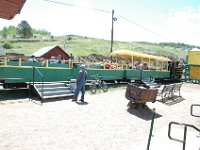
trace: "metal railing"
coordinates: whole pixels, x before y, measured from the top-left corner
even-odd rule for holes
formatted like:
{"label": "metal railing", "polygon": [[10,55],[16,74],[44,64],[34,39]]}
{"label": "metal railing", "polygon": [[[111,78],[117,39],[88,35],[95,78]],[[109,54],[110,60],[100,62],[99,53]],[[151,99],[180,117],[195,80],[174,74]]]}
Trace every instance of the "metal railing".
{"label": "metal railing", "polygon": [[[181,123],[175,122],[170,122],[169,124],[168,133],[168,137],[172,140],[177,141],[183,143],[183,150],[185,150],[186,144],[187,130],[188,127],[192,128],[199,132],[200,132],[200,129],[199,129],[193,125]],[[184,135],[183,140],[177,139],[172,137],[171,134],[171,129],[173,124],[181,126],[184,126]],[[192,104],[190,110],[190,112],[191,116],[198,117],[200,117],[199,115],[195,115],[193,111],[195,109],[192,109],[196,106],[200,107],[200,105],[198,104]]]}
{"label": "metal railing", "polygon": [[39,70],[39,69],[34,66],[33,67],[33,86],[34,88],[35,80],[35,70],[38,72],[42,80],[42,90],[41,95],[43,99],[43,94],[44,80],[44,76]]}
{"label": "metal railing", "polygon": [[196,117],[200,117],[200,115],[195,115],[194,112],[194,107],[197,107],[195,106],[200,107],[200,104],[192,104],[191,107],[190,112],[191,116]]}
{"label": "metal railing", "polygon": [[[194,129],[199,132],[200,132],[200,129],[199,129],[193,125],[181,123],[175,122],[170,122],[169,125],[168,133],[168,137],[172,140],[177,141],[183,143],[183,150],[185,150],[186,144],[187,131],[187,127],[193,128]],[[173,124],[181,126],[184,126],[184,133],[183,140],[177,139],[172,137],[171,134],[171,129]]]}

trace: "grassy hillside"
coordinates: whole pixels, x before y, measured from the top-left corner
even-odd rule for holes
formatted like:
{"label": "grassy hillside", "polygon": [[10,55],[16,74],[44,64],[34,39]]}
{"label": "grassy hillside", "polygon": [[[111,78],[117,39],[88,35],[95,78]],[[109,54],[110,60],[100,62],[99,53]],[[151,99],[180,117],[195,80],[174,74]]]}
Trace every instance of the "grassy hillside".
{"label": "grassy hillside", "polygon": [[[43,47],[49,46],[58,45],[65,50],[68,54],[72,53],[75,57],[82,56],[87,56],[93,54],[99,55],[106,56],[108,57],[110,53],[110,41],[108,40],[99,39],[84,37],[77,36],[71,35],[67,35],[69,36],[56,37],[52,38],[48,37],[43,37],[27,40],[13,40],[11,37],[9,40],[9,38],[5,40],[1,38],[0,41],[0,45],[4,45],[2,44],[8,42],[11,44],[12,48],[5,51],[8,53],[23,53],[27,55],[31,55],[34,52]],[[182,57],[183,59],[187,53],[188,49],[190,49],[196,46],[191,46],[183,44],[182,45],[174,43],[169,44],[165,43],[159,43],[137,42],[126,42],[114,41],[113,48],[113,50],[117,50],[122,49],[132,50],[149,54],[152,54],[164,56],[170,56],[176,58]]]}

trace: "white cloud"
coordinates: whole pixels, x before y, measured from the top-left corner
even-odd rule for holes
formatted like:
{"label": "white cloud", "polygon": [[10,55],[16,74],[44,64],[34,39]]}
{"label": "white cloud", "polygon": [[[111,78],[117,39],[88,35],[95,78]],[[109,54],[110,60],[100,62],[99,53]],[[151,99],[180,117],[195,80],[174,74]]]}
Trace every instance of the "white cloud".
{"label": "white cloud", "polygon": [[178,10],[173,12],[171,12],[164,18],[163,25],[164,25],[163,28],[165,30],[165,34],[169,37],[174,41],[187,43],[192,44],[200,45],[200,41],[197,40],[200,39],[200,7],[195,8],[189,7],[186,8],[182,10]]}
{"label": "white cloud", "polygon": [[[74,7],[52,3],[36,0],[35,2],[27,1],[20,15],[16,15],[16,17],[11,21],[0,19],[0,29],[6,26],[13,25],[17,26],[22,20],[27,20],[31,27],[38,29],[45,29],[49,31],[54,35],[60,35],[75,34],[85,36],[109,39],[111,38],[111,13],[104,13],[87,9]],[[125,20],[117,15],[118,11],[116,13],[117,20],[114,24],[114,40],[129,41],[137,41],[160,42],[181,42],[189,44],[200,45],[200,7],[188,7],[181,10],[173,11],[170,12],[164,16],[160,13],[161,14],[152,14],[147,16],[144,14],[134,14],[130,15],[128,19],[132,20],[133,22],[129,22]],[[93,8],[93,7],[89,0],[76,0],[72,3],[82,7]],[[150,32],[140,27],[135,24],[139,24],[152,32]],[[126,17],[122,11],[122,16]],[[64,0],[63,0],[63,3],[68,3]],[[151,33],[154,32],[158,34],[158,35]]]}

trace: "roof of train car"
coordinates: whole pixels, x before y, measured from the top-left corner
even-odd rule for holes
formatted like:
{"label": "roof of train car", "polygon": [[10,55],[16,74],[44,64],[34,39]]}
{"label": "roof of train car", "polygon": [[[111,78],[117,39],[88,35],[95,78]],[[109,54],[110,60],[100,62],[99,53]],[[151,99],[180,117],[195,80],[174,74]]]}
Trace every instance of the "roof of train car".
{"label": "roof of train car", "polygon": [[170,59],[165,57],[157,56],[146,54],[141,53],[133,51],[125,50],[118,50],[111,53],[111,55],[115,57],[119,57],[132,58],[132,57],[135,58],[139,58],[150,59],[156,61],[171,61]]}
{"label": "roof of train car", "polygon": [[195,51],[200,52],[200,49],[196,48],[194,48],[188,51]]}
{"label": "roof of train car", "polygon": [[27,0],[0,0],[0,18],[6,19],[10,20],[14,18],[16,14],[20,13],[21,10],[23,6],[26,1]]}

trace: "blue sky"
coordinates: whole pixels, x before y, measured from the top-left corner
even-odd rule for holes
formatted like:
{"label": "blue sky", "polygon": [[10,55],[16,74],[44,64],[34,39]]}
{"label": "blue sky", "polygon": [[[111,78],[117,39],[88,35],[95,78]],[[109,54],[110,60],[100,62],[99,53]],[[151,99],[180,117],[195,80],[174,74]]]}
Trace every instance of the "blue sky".
{"label": "blue sky", "polygon": [[95,8],[109,11],[110,13],[99,12],[97,11],[64,5],[57,4],[42,0],[27,0],[20,14],[10,21],[8,20],[0,19],[0,30],[5,26],[13,25],[17,26],[22,20],[26,20],[33,28],[40,29],[45,29],[51,32],[55,36],[72,34],[107,39],[109,40],[111,36],[111,12],[113,8],[115,11],[115,16],[118,20],[114,22],[114,40],[127,41],[136,41],[159,42],[182,42],[188,44],[192,44],[200,46],[200,0],[126,0],[56,0],[53,1],[77,5],[83,7]]}

